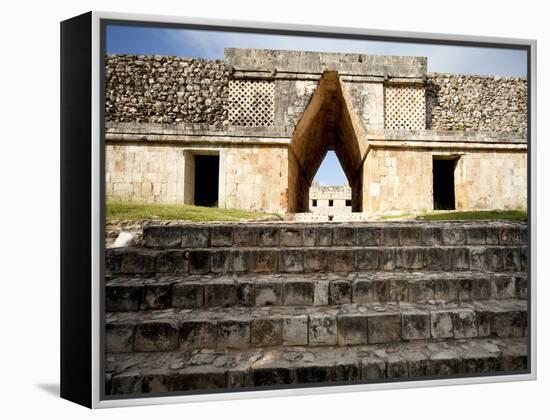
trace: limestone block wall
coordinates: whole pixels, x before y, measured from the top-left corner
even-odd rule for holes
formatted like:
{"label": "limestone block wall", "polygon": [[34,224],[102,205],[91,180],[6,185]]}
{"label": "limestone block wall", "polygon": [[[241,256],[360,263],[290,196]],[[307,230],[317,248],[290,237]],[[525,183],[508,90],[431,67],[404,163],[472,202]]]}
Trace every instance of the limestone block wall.
{"label": "limestone block wall", "polygon": [[391,148],[373,148],[365,161],[364,170],[363,211],[372,212],[433,211],[433,181],[432,164],[433,156],[442,156],[451,155],[457,159],[454,175],[456,210],[507,209],[527,209],[527,156],[524,151],[488,150],[484,151],[476,150],[460,151],[449,149],[439,149],[429,150],[418,148],[405,149]]}
{"label": "limestone block wall", "polygon": [[490,77],[436,73],[428,73],[426,90],[427,106],[427,128],[435,130],[458,130],[514,132],[526,137],[527,125],[527,95],[528,91],[527,80],[523,78],[514,78]]}
{"label": "limestone block wall", "polygon": [[106,145],[106,200],[114,199],[135,202],[177,204],[192,204],[194,189],[194,166],[193,154],[216,154],[220,156],[219,197],[218,207],[273,212],[281,212],[286,209],[288,164],[287,147],[267,147],[260,145],[242,146],[238,145],[219,147],[203,145],[158,145],[117,143]]}
{"label": "limestone block wall", "polygon": [[223,61],[170,56],[120,55],[105,55],[105,76],[106,80],[105,105],[106,119],[110,121],[129,122],[170,123],[168,124],[189,123],[228,124],[228,90],[229,76]]}

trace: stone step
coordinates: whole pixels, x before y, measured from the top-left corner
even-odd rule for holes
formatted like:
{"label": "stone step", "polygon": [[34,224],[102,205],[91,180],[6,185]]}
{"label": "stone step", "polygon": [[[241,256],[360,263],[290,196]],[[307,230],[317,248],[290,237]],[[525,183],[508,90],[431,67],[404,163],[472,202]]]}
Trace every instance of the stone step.
{"label": "stone step", "polygon": [[346,247],[276,248],[207,248],[186,250],[176,249],[119,248],[106,250],[106,270],[108,274],[141,274],[164,273],[193,274],[224,273],[278,273],[374,271],[378,270],[391,271],[396,269],[409,270],[455,271],[519,271],[527,269],[528,246],[468,246],[440,246],[366,247],[350,246]]}
{"label": "stone step", "polygon": [[439,304],[388,303],[384,304],[348,304],[319,307],[296,306],[288,307],[237,307],[202,310],[178,310],[174,309],[151,311],[106,313],[106,336],[106,352],[145,352],[199,349],[235,349],[258,348],[283,345],[294,346],[318,346],[376,344],[404,341],[494,337],[504,338],[525,336],[527,321],[527,301],[510,299]]}
{"label": "stone step", "polygon": [[476,375],[525,373],[528,368],[528,349],[525,339],[464,339],[433,342],[419,341],[407,343],[341,347],[334,346],[320,347],[282,347],[241,351],[205,350],[152,353],[106,354],[106,393],[111,395],[124,394],[160,393],[179,391],[300,384],[324,384],[328,382],[362,383],[392,381],[403,378],[419,379],[470,376]]}
{"label": "stone step", "polygon": [[117,312],[174,308],[191,309],[237,306],[319,306],[352,303],[412,302],[410,303],[473,301],[516,298],[527,299],[527,275],[523,272],[500,273],[496,272],[416,272],[395,271],[389,272],[315,273],[291,274],[254,274],[129,276],[123,275],[107,279],[105,290],[105,309],[109,312]]}
{"label": "stone step", "polygon": [[343,223],[232,223],[164,225],[154,225],[145,227],[143,233],[143,242],[146,247],[157,248],[165,248],[252,247],[284,247],[379,246],[418,246],[447,245],[451,246],[468,245],[526,245],[528,241],[526,222],[409,222]]}

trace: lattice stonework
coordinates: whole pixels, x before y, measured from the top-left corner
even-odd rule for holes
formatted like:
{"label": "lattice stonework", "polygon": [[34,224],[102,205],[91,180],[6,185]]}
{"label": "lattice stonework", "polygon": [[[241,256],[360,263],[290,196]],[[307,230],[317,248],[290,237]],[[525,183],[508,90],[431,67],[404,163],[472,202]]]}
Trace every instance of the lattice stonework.
{"label": "lattice stonework", "polygon": [[272,81],[254,80],[231,80],[229,83],[229,120],[232,125],[245,126],[272,126],[274,123],[274,84]]}
{"label": "lattice stonework", "polygon": [[385,86],[385,128],[399,130],[421,130],[426,128],[426,116],[425,93],[424,87],[406,86]]}

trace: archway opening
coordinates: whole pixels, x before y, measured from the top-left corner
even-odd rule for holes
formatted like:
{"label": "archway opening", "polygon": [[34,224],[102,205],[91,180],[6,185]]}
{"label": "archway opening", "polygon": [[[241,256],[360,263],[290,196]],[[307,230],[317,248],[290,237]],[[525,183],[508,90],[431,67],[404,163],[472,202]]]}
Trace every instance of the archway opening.
{"label": "archway opening", "polygon": [[352,209],[351,204],[351,189],[340,162],[334,151],[328,151],[325,156],[315,176],[312,184],[309,190],[309,212],[331,216],[351,213]]}
{"label": "archway opening", "polygon": [[350,102],[343,91],[337,72],[333,71],[324,73],[306,109],[302,115],[293,134],[289,149],[288,212],[294,213],[308,212],[310,208],[309,190],[323,160],[329,151],[333,151],[340,163],[351,190],[351,207],[354,212],[362,212],[362,175],[363,157],[366,146],[362,144],[357,131],[357,118],[351,109]]}

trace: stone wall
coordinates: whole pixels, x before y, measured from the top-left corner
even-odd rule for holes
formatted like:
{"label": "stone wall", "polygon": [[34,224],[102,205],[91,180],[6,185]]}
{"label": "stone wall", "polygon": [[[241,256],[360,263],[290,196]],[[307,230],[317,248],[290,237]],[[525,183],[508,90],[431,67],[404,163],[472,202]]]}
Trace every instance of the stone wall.
{"label": "stone wall", "polygon": [[522,136],[526,136],[527,126],[527,80],[522,78],[512,78],[490,77],[436,73],[429,73],[426,91],[427,95],[427,128],[435,130],[467,130],[509,132],[516,132]]}
{"label": "stone wall", "polygon": [[105,59],[106,95],[105,100],[106,119],[110,121],[127,122],[175,123],[206,123],[212,125],[228,123],[228,73],[223,62],[219,60],[210,60],[165,56],[107,55]]}

